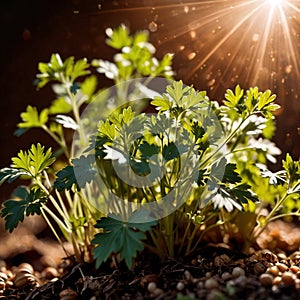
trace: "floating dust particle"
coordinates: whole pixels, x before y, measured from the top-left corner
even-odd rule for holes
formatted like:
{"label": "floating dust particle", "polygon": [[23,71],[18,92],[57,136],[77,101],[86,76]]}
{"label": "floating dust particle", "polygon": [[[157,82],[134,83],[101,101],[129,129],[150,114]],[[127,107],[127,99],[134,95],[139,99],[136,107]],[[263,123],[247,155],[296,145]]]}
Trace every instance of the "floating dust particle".
{"label": "floating dust particle", "polygon": [[297,130],[298,135],[300,135],[300,127],[298,127]]}
{"label": "floating dust particle", "polygon": [[253,42],[257,42],[259,39],[259,34],[255,33],[254,35],[253,33],[252,40]]}
{"label": "floating dust particle", "polygon": [[152,32],[156,32],[158,28],[158,26],[156,22],[154,21],[150,22],[148,25],[148,29]]}
{"label": "floating dust particle", "polygon": [[185,49],[185,45],[180,45],[179,48],[180,51],[183,51]]}
{"label": "floating dust particle", "polygon": [[81,12],[78,10],[73,10],[73,14],[79,14]]}
{"label": "floating dust particle", "polygon": [[189,12],[189,6],[184,6],[184,12],[187,13]]}
{"label": "floating dust particle", "polygon": [[101,10],[102,9],[102,5],[100,4],[97,5],[98,10]]}
{"label": "floating dust particle", "polygon": [[286,74],[290,74],[292,71],[292,65],[287,65],[285,68],[285,70]]}
{"label": "floating dust particle", "polygon": [[190,37],[193,39],[197,38],[196,37],[196,33],[193,29],[191,32],[190,30]]}
{"label": "floating dust particle", "polygon": [[208,83],[208,86],[211,87],[215,84],[216,80],[215,79],[211,79]]}
{"label": "floating dust particle", "polygon": [[188,54],[188,57],[187,55],[188,60],[192,60],[196,57],[196,53],[194,52],[192,52]]}

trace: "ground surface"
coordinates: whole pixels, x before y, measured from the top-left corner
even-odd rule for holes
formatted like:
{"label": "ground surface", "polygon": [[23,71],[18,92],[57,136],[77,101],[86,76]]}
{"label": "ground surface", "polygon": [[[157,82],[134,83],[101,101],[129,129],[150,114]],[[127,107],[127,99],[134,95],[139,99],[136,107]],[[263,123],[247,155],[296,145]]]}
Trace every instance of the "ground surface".
{"label": "ground surface", "polygon": [[0,289],[3,299],[24,299],[28,300],[47,299],[59,299],[63,300],[82,299],[179,299],[183,300],[196,299],[265,299],[300,299],[300,229],[280,221],[272,224],[258,242],[263,250],[253,250],[252,254],[246,256],[224,245],[208,245],[199,250],[193,257],[182,259],[171,259],[162,261],[158,258],[147,253],[139,255],[132,271],[127,270],[122,264],[116,263],[117,259],[108,262],[99,269],[95,269],[92,264],[77,264],[73,262],[71,257],[63,259],[64,254],[57,244],[40,236],[43,225],[39,220],[33,220],[11,236],[7,236],[2,232],[0,255],[3,259],[1,263],[0,282]]}

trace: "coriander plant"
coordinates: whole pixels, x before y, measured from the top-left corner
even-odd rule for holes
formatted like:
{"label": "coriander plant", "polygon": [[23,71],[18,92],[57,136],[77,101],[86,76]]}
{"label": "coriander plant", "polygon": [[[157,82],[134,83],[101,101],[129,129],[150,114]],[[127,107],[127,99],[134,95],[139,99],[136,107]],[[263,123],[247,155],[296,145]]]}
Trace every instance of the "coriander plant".
{"label": "coriander plant", "polygon": [[[132,36],[124,25],[114,29],[106,29],[108,45],[120,51],[114,57],[114,61],[93,60],[92,64],[98,72],[113,80],[114,86],[108,89],[97,89],[97,76],[90,74],[90,66],[85,59],[76,61],[72,56],[63,61],[58,54],[53,54],[49,63],[40,63],[36,82],[39,89],[51,82],[56,97],[50,107],[39,112],[35,107],[29,106],[21,116],[16,133],[19,137],[32,127],[40,127],[51,136],[58,146],[55,152],[38,143],[26,151],[21,150],[12,160],[11,166],[0,170],[0,184],[18,179],[30,179],[30,186],[21,186],[14,191],[11,198],[3,203],[1,213],[7,229],[12,232],[25,217],[34,214],[42,215],[60,242],[62,237],[72,243],[77,261],[89,260],[92,252],[97,268],[110,257],[115,254],[130,268],[137,253],[145,248],[163,258],[190,255],[207,242],[223,242],[225,235],[238,241],[241,249],[247,252],[270,221],[283,216],[300,216],[298,200],[300,195],[300,161],[294,161],[288,154],[283,162],[283,170],[273,173],[266,166],[281,152],[271,140],[275,127],[273,112],[279,107],[275,102],[275,96],[268,90],[263,92],[254,87],[245,91],[238,86],[233,90],[227,90],[223,102],[211,101],[205,91],[199,91],[178,81],[172,81],[171,55],[167,54],[160,60],[154,57],[155,47],[148,42],[147,32],[139,32]],[[265,206],[270,210],[267,216],[260,214]],[[72,141],[68,138],[69,129],[75,133]],[[56,231],[53,222],[60,228],[61,233]]]}

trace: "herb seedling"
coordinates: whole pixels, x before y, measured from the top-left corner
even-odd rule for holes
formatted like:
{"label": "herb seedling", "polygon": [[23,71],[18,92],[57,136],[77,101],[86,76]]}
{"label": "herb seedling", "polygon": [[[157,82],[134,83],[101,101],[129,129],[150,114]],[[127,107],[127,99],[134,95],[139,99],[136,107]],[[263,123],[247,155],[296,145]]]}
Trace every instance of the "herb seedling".
{"label": "herb seedling", "polygon": [[[148,34],[140,31],[131,37],[127,28],[123,25],[114,30],[107,29],[107,44],[120,51],[114,58],[114,62],[99,60],[92,61],[98,72],[113,80],[116,85],[114,100],[108,103],[113,112],[109,113],[106,105],[109,95],[104,91],[97,91],[97,77],[90,74],[90,66],[85,59],[75,61],[72,57],[62,61],[58,54],[53,54],[49,63],[40,63],[37,84],[39,89],[51,82],[56,96],[51,106],[39,112],[35,107],[29,106],[21,115],[22,121],[18,125],[17,135],[21,135],[33,127],[43,128],[57,143],[60,148],[54,152],[38,143],[26,151],[21,150],[12,160],[12,166],[0,170],[0,184],[18,179],[31,179],[29,187],[20,186],[2,206],[1,215],[6,220],[6,228],[12,232],[25,217],[34,214],[42,214],[61,244],[61,234],[54,229],[53,221],[57,223],[65,239],[72,243],[77,261],[84,261],[84,254],[92,249],[98,267],[112,255],[119,253],[121,258],[130,269],[137,254],[145,248],[162,257],[171,257],[191,255],[206,241],[220,242],[225,234],[240,239],[241,248],[246,252],[271,220],[285,216],[299,216],[300,176],[299,163],[287,155],[281,171],[273,173],[267,169],[268,160],[272,162],[280,151],[270,140],[275,129],[273,112],[278,109],[275,98],[269,90],[262,92],[255,87],[245,91],[238,86],[233,90],[227,90],[223,103],[218,103],[209,99],[205,91],[197,91],[192,87],[183,85],[182,81],[171,81],[163,93],[154,93],[146,86],[159,75],[171,79],[171,54],[166,54],[160,61],[153,56],[155,48],[148,41]],[[158,114],[141,113],[138,105],[130,100],[142,97],[147,99]],[[92,118],[86,118],[80,114],[84,108],[94,103],[99,106]],[[70,128],[78,134],[72,147],[65,134]],[[267,217],[261,217],[259,209],[268,203],[271,208]],[[57,163],[63,160],[61,153],[68,162],[52,176]],[[135,79],[146,76],[146,81],[132,87],[130,79]],[[96,115],[99,110],[107,112],[107,118],[103,119]],[[90,135],[89,129],[96,119],[97,130]],[[85,149],[75,157],[77,149]],[[50,201],[55,211],[47,206]],[[267,190],[270,199],[264,199]]]}

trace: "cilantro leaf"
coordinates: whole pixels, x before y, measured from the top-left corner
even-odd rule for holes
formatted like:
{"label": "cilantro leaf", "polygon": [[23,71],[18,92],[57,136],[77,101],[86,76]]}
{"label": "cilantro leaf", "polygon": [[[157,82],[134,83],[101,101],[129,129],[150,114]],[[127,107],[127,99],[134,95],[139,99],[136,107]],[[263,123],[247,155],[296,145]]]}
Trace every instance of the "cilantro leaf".
{"label": "cilantro leaf", "polygon": [[149,144],[149,143],[145,141],[139,145],[139,149],[141,152],[141,157],[144,158],[148,159],[152,157],[153,156],[158,154],[160,149],[159,146],[158,146],[154,144]]}
{"label": "cilantro leaf", "polygon": [[241,86],[237,85],[234,92],[233,91],[229,89],[226,91],[224,104],[228,107],[233,108],[237,107],[243,97],[244,93],[244,90],[239,87]]}
{"label": "cilantro leaf", "polygon": [[72,109],[72,107],[70,103],[68,103],[64,97],[62,97],[55,99],[52,103],[52,104],[49,109],[49,113],[52,114],[58,114],[69,113]]}
{"label": "cilantro leaf", "polygon": [[258,200],[257,196],[253,193],[252,193],[250,189],[251,187],[250,185],[243,183],[241,184],[236,186],[229,191],[243,204],[248,204],[249,200],[253,202],[258,202]]}
{"label": "cilantro leaf", "polygon": [[106,41],[107,44],[112,47],[116,49],[121,49],[126,46],[130,46],[132,43],[132,37],[129,36],[129,32],[126,26],[122,24],[122,25],[117,28],[113,30],[111,28],[107,28],[106,31],[107,36],[108,34],[108,38]]}
{"label": "cilantro leaf", "polygon": [[163,147],[162,154],[165,160],[168,161],[169,161],[180,156],[179,150],[177,145],[173,142],[171,142]]}
{"label": "cilantro leaf", "polygon": [[[96,266],[99,267],[101,263],[105,262],[112,253],[120,253],[121,260],[126,259],[124,260],[129,269],[132,265],[132,259],[137,256],[137,252],[143,250],[143,245],[142,240],[146,239],[145,231],[149,230],[152,226],[156,225],[156,221],[152,219],[147,211],[140,210],[134,212],[130,218],[126,222],[119,219],[118,215],[112,214],[97,221],[96,228],[102,228],[104,232],[96,234],[92,242],[93,245],[97,245],[94,250],[94,256],[96,260]],[[145,222],[142,222],[143,218]]]}
{"label": "cilantro leaf", "polygon": [[154,100],[151,101],[151,105],[155,106],[161,111],[166,111],[172,108],[172,103],[166,95],[161,96],[163,97],[158,96],[154,96]]}
{"label": "cilantro leaf", "polygon": [[227,165],[226,163],[224,175],[222,181],[224,183],[237,183],[242,181],[242,179],[238,173],[236,172],[237,168],[236,164],[230,163],[228,163]]}
{"label": "cilantro leaf", "polygon": [[78,192],[87,184],[85,183],[91,182],[94,178],[96,171],[92,168],[96,158],[92,155],[85,156],[83,155],[78,158],[72,160],[72,165],[67,166],[61,170],[56,174],[57,177],[54,183],[54,188],[60,191],[65,189],[70,190],[74,185]]}
{"label": "cilantro leaf", "polygon": [[22,170],[26,172],[33,177],[35,177],[52,164],[55,160],[55,159],[52,155],[51,148],[49,148],[45,153],[44,149],[44,145],[43,147],[39,142],[37,145],[32,145],[29,151],[25,152],[27,151],[20,150],[17,157],[13,157],[12,160],[13,164],[12,165],[13,168]]}
{"label": "cilantro leaf", "polygon": [[39,114],[36,107],[32,107],[31,105],[28,105],[26,109],[26,111],[21,113],[21,117],[23,122],[20,122],[18,125],[19,128],[26,128],[41,127],[48,122],[48,109],[43,109],[39,116]]}
{"label": "cilantro leaf", "polygon": [[41,213],[41,208],[47,200],[47,196],[39,189],[31,189],[29,193],[25,186],[20,186],[14,194],[20,199],[12,199],[6,200],[3,204],[2,209],[0,215],[4,218],[6,222],[4,227],[11,232],[18,226],[19,222],[23,222],[25,214],[27,216]]}
{"label": "cilantro leaf", "polygon": [[76,179],[73,166],[66,166],[66,167],[59,171],[56,175],[57,177],[54,183],[53,187],[59,191],[63,191],[64,189],[69,190],[71,190],[74,184],[78,191],[80,191],[80,188]]}

